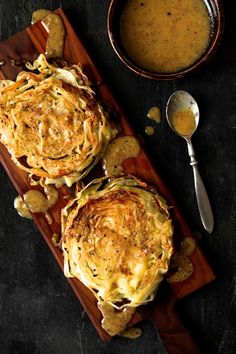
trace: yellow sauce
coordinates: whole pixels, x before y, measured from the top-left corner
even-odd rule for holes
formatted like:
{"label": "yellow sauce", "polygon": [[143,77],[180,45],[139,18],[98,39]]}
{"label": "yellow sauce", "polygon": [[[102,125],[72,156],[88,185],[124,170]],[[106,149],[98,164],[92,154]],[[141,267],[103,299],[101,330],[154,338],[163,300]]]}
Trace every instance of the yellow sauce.
{"label": "yellow sauce", "polygon": [[125,337],[131,339],[135,339],[139,338],[142,334],[142,330],[139,328],[131,327],[133,328],[130,328],[126,330],[121,332],[120,335],[120,336]]}
{"label": "yellow sauce", "polygon": [[47,58],[63,57],[64,40],[65,34],[65,30],[64,25],[61,19],[58,15],[52,13],[52,14],[48,16],[43,20],[43,24],[44,24],[48,32],[48,37],[46,45],[46,49],[45,54]]}
{"label": "yellow sauce", "polygon": [[103,303],[98,303],[98,307],[101,312],[103,316],[102,322],[101,323],[104,330],[111,336],[117,335],[118,334],[124,330],[131,319],[135,312],[135,308],[129,307],[123,309],[122,311],[118,312],[114,307],[109,304],[105,302],[101,302]]}
{"label": "yellow sauce", "polygon": [[31,24],[33,24],[39,21],[48,15],[52,13],[52,11],[47,9],[39,9],[35,11],[32,14],[31,20]]}
{"label": "yellow sauce", "polygon": [[57,189],[52,186],[51,186],[47,185],[49,186],[44,186],[44,193],[45,193],[47,197],[48,209],[49,209],[56,204],[57,200],[58,200],[59,196]]}
{"label": "yellow sauce", "polygon": [[32,218],[31,214],[29,210],[22,199],[20,195],[16,197],[14,201],[14,207],[17,211],[19,215],[25,218],[32,219]]}
{"label": "yellow sauce", "polygon": [[155,107],[151,107],[148,112],[147,117],[152,120],[153,120],[158,123],[160,123],[161,119],[161,112],[159,107],[153,106]]}
{"label": "yellow sauce", "polygon": [[30,211],[34,213],[38,213],[47,211],[48,208],[47,199],[39,190],[28,190],[23,196],[23,198],[24,202],[29,210]]}
{"label": "yellow sauce", "polygon": [[176,112],[171,118],[171,123],[173,127],[176,131],[178,133],[186,136],[191,135],[194,131],[196,127],[195,118],[193,111],[189,108],[190,109],[181,110]]}
{"label": "yellow sauce", "polygon": [[122,43],[130,58],[139,66],[152,72],[165,73],[177,72],[188,67],[196,61],[204,52],[209,44],[210,34],[210,20],[208,12],[203,0],[128,0],[125,5],[122,11],[120,21],[120,33]]}
{"label": "yellow sauce", "polygon": [[171,263],[171,267],[169,268],[173,268],[176,269],[175,273],[168,278],[168,282],[171,283],[183,281],[187,279],[191,276],[194,271],[194,268],[192,263],[189,257],[192,255],[196,247],[196,242],[193,238],[187,237],[182,242],[180,250],[175,254]]}
{"label": "yellow sauce", "polygon": [[196,247],[196,243],[195,239],[194,239],[190,237],[187,237],[182,241],[180,251],[184,256],[188,256],[188,257],[192,255]]}
{"label": "yellow sauce", "polygon": [[123,163],[126,159],[134,157],[138,157],[141,151],[140,143],[135,137],[131,136],[123,136],[125,137],[120,137],[113,139],[107,148],[106,152],[104,156],[104,166],[105,174],[109,176],[113,176],[118,175],[124,172]]}
{"label": "yellow sauce", "polygon": [[46,44],[46,49],[45,54],[47,58],[50,58],[63,57],[63,53],[65,33],[65,28],[62,19],[57,14],[53,13],[49,10],[43,9],[39,9],[32,14],[32,24],[40,20],[42,20],[42,24],[43,24],[48,33],[48,38]]}
{"label": "yellow sauce", "polygon": [[59,197],[58,191],[52,186],[45,186],[44,191],[45,195],[38,190],[34,189],[28,191],[22,195],[22,199],[19,195],[14,202],[14,206],[21,217],[32,218],[30,212],[34,213],[38,213],[45,212],[46,217],[49,223],[52,223],[51,217],[46,211],[55,205]]}
{"label": "yellow sauce", "polygon": [[154,134],[155,132],[155,130],[153,126],[145,126],[145,131],[146,135],[150,136]]}

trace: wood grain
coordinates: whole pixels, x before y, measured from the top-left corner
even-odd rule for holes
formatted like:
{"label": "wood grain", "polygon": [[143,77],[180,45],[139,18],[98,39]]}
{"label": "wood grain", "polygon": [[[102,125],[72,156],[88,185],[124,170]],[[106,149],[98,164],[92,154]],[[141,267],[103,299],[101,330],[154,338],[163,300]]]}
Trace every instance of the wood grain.
{"label": "wood grain", "polygon": [[[126,117],[107,86],[87,52],[82,43],[77,36],[63,12],[60,8],[57,12],[61,17],[65,25],[67,32],[64,51],[64,59],[71,63],[81,63],[90,80],[99,85],[96,89],[99,99],[109,105],[118,114],[123,131],[125,135],[134,135],[133,130],[130,126]],[[12,58],[18,61],[23,59],[32,61],[36,58],[38,54],[44,51],[46,42],[47,34],[40,22],[13,36],[0,45],[2,59],[7,63],[1,69],[1,74],[4,78],[15,79],[17,73],[23,69],[23,66],[12,67],[11,62]],[[173,207],[173,217],[175,225],[175,237],[180,239],[183,237],[191,237],[192,233],[182,214],[180,212],[167,187],[153,167],[143,149],[141,154],[138,158],[127,160],[124,165],[125,172],[134,174],[154,185]],[[208,263],[201,250],[197,247],[191,258],[194,265],[195,270],[192,276],[186,281],[171,285],[171,291],[175,299],[182,298],[206,284],[214,279],[214,275]],[[34,220],[60,266],[63,270],[63,259],[60,250],[52,244],[51,239],[54,232],[60,232],[60,211],[66,202],[62,197],[70,191],[63,187],[60,190],[61,197],[55,207],[50,210],[53,221],[52,225],[48,224],[47,220],[43,214],[34,214]],[[69,279],[70,284],[97,330],[102,339],[108,339],[109,337],[105,331],[101,328],[101,314],[96,305],[96,301],[90,291],[86,288],[76,279]],[[4,147],[0,144],[0,159],[18,193],[22,194],[30,188],[26,173],[18,169],[11,160],[8,153]],[[173,325],[169,327],[176,334],[176,328],[179,326],[181,330],[181,336],[177,336],[182,342],[184,330],[173,313],[173,302],[169,301],[169,306],[170,316],[173,315]],[[174,339],[166,336],[165,336],[163,331],[163,339],[167,344]],[[136,319],[138,320],[146,316],[145,311],[136,315]],[[160,302],[156,308],[165,308]],[[158,328],[161,334],[161,321]],[[173,352],[170,345],[169,353]],[[171,323],[167,317],[168,323]],[[189,334],[185,332],[188,338]]]}
{"label": "wood grain", "polygon": [[174,309],[175,305],[176,299],[171,293],[167,293],[161,302],[161,306],[149,306],[148,318],[151,319],[159,332],[161,338],[164,343],[168,353],[175,354],[199,354],[202,352],[197,345],[192,339],[191,335],[188,331],[183,325],[176,314]]}

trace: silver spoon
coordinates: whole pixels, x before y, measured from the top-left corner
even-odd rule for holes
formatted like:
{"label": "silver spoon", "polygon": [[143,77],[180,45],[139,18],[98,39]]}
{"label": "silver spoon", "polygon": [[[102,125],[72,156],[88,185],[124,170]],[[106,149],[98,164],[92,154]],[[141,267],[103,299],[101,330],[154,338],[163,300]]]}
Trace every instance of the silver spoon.
{"label": "silver spoon", "polygon": [[[184,91],[175,91],[170,97],[167,103],[166,110],[166,115],[168,123],[174,132],[186,140],[188,149],[188,153],[190,157],[190,164],[193,168],[195,190],[196,194],[197,202],[201,220],[203,225],[205,229],[208,233],[212,233],[214,225],[214,221],[211,207],[208,196],[199,172],[197,165],[198,163],[195,157],[195,153],[192,145],[191,138],[193,134],[197,128],[199,121],[199,109],[197,104],[194,98],[188,93]],[[183,134],[180,133],[173,124],[174,123],[173,118],[177,112],[185,111],[190,110],[193,112],[195,123],[192,127],[191,131]]]}

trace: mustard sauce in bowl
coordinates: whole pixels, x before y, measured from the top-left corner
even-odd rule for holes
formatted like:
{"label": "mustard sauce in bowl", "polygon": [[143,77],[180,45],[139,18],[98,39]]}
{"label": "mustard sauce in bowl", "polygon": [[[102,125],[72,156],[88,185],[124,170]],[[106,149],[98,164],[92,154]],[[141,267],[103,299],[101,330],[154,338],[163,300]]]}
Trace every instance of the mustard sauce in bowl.
{"label": "mustard sauce in bowl", "polygon": [[208,11],[203,0],[127,0],[121,13],[120,24],[120,30],[121,42],[129,57],[139,66],[153,72],[168,73],[176,72],[188,67],[196,61],[205,52],[210,40],[210,19]]}
{"label": "mustard sauce in bowl", "polygon": [[172,79],[183,76],[193,71],[211,58],[215,52],[220,42],[223,33],[224,19],[223,11],[221,7],[220,0],[112,0],[109,8],[107,25],[109,37],[114,50],[119,57],[130,69],[143,76],[155,79]]}

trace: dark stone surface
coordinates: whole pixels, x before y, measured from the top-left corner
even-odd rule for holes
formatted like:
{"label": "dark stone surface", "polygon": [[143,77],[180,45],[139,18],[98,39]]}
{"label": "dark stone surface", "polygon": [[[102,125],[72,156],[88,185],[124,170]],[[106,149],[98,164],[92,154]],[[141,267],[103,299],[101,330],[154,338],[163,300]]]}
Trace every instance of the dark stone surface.
{"label": "dark stone surface", "polygon": [[[236,352],[236,321],[235,306],[236,298],[235,183],[235,172],[236,90],[236,48],[235,44],[236,30],[235,23],[236,1],[225,0],[226,27],[222,44],[213,60],[199,72],[188,78],[171,82],[156,82],[140,78],[128,71],[115,55],[110,45],[106,31],[106,16],[109,0],[72,1],[26,0],[1,0],[0,5],[0,39],[4,40],[29,24],[32,11],[41,7],[54,9],[60,6],[67,9],[74,26],[85,42],[90,52],[95,59],[116,96],[132,122],[138,134],[143,137],[147,151],[173,193],[193,230],[202,233],[201,245],[217,275],[217,281],[201,289],[179,303],[178,309],[184,322],[206,353],[231,354]],[[0,353],[5,354],[39,354],[111,353],[148,354],[165,352],[153,326],[148,322],[141,323],[144,333],[140,339],[133,341],[121,338],[115,338],[108,343],[102,342],[73,293],[38,231],[31,222],[18,217],[13,207],[13,201],[16,193],[1,166],[0,174]],[[164,114],[164,108],[169,95],[176,89],[187,89],[197,100],[200,106],[201,120],[198,130],[193,140],[200,168],[213,208],[215,220],[215,228],[212,236],[204,232],[198,214],[193,185],[192,172],[189,165],[185,143],[174,135],[168,128],[164,119],[158,127],[155,136],[145,137],[146,113],[151,106],[159,104]]]}

